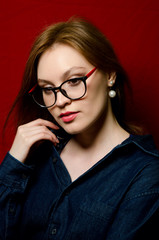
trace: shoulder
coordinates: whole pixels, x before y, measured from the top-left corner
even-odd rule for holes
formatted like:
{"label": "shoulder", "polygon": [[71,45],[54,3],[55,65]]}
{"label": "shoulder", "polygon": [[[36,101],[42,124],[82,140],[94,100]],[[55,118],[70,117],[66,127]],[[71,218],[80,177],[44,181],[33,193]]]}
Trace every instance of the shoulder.
{"label": "shoulder", "polygon": [[125,144],[125,149],[129,150],[129,161],[128,166],[130,166],[131,171],[129,171],[133,174],[130,185],[130,190],[127,196],[127,198],[131,198],[135,196],[141,196],[146,195],[159,194],[159,154],[157,149],[154,143],[153,139],[151,135],[146,135],[144,136],[131,136],[127,143],[126,141]]}
{"label": "shoulder", "polygon": [[141,166],[149,164],[155,162],[153,163],[159,164],[159,152],[155,145],[153,138],[151,135],[132,135],[121,144],[116,147],[116,149],[115,154],[116,154],[122,158],[124,163],[128,163],[136,166],[136,167],[141,165]]}
{"label": "shoulder", "polygon": [[140,166],[143,168],[149,169],[153,169],[153,172],[155,167],[156,169],[155,173],[157,170],[158,172],[158,177],[159,175],[159,153],[156,147],[152,136],[151,135],[147,135],[139,136],[132,135],[130,138],[130,146],[131,146],[133,150],[132,153],[134,161],[136,165],[137,168],[138,164]]}
{"label": "shoulder", "polygon": [[148,153],[146,154],[154,156],[158,158],[159,158],[159,152],[156,147],[152,136],[150,135],[131,135],[130,138],[130,142],[134,143],[135,145],[145,153]]}
{"label": "shoulder", "polygon": [[121,144],[115,148],[110,156],[110,168],[115,173],[116,179],[129,189],[125,190],[131,189],[130,194],[131,196],[137,193],[148,191],[150,189],[159,191],[159,154],[154,143],[152,136],[148,135],[144,136],[136,136],[132,135]]}

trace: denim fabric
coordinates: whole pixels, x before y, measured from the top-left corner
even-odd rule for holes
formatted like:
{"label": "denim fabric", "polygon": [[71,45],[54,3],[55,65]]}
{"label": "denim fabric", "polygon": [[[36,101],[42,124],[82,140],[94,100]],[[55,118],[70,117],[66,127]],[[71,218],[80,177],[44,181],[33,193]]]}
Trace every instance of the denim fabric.
{"label": "denim fabric", "polygon": [[159,155],[153,143],[151,136],[131,136],[121,144],[117,146],[108,154],[90,169],[73,182],[72,182],[69,174],[61,159],[59,154],[61,148],[56,149],[48,142],[44,143],[37,152],[30,157],[25,164],[19,162],[8,153],[0,167],[0,240],[46,240],[50,239],[63,240],[120,240],[145,239],[159,239]]}

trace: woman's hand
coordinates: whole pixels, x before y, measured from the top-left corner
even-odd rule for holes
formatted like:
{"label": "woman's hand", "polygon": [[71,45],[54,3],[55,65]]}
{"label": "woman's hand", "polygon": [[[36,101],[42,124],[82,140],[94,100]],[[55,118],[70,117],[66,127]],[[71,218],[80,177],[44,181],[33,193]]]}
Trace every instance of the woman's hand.
{"label": "woman's hand", "polygon": [[55,146],[59,141],[55,135],[48,129],[48,127],[52,129],[59,129],[59,127],[49,121],[41,119],[36,119],[38,120],[35,120],[26,124],[19,126],[15,137],[14,141],[10,150],[10,154],[15,158],[20,161],[24,163],[25,160],[28,154],[30,149],[33,144],[40,140],[48,140],[52,141]]}

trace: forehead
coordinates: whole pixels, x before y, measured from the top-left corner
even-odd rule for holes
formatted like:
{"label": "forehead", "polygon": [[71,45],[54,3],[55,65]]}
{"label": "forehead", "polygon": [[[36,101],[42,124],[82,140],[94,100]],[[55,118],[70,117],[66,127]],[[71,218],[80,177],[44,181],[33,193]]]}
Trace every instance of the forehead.
{"label": "forehead", "polygon": [[37,71],[38,75],[45,74],[50,74],[48,73],[53,72],[56,74],[57,72],[61,73],[66,71],[70,69],[70,68],[75,69],[74,67],[86,68],[90,66],[92,66],[86,59],[84,56],[71,46],[63,44],[54,44],[54,45],[44,52],[40,58],[38,65]]}

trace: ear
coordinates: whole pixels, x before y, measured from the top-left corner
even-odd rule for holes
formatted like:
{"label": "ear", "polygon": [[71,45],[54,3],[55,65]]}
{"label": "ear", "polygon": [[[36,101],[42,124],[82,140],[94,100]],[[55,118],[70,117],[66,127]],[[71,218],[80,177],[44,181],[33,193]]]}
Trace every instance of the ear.
{"label": "ear", "polygon": [[116,79],[116,72],[113,72],[109,74],[108,83],[108,87],[112,87],[115,83]]}

